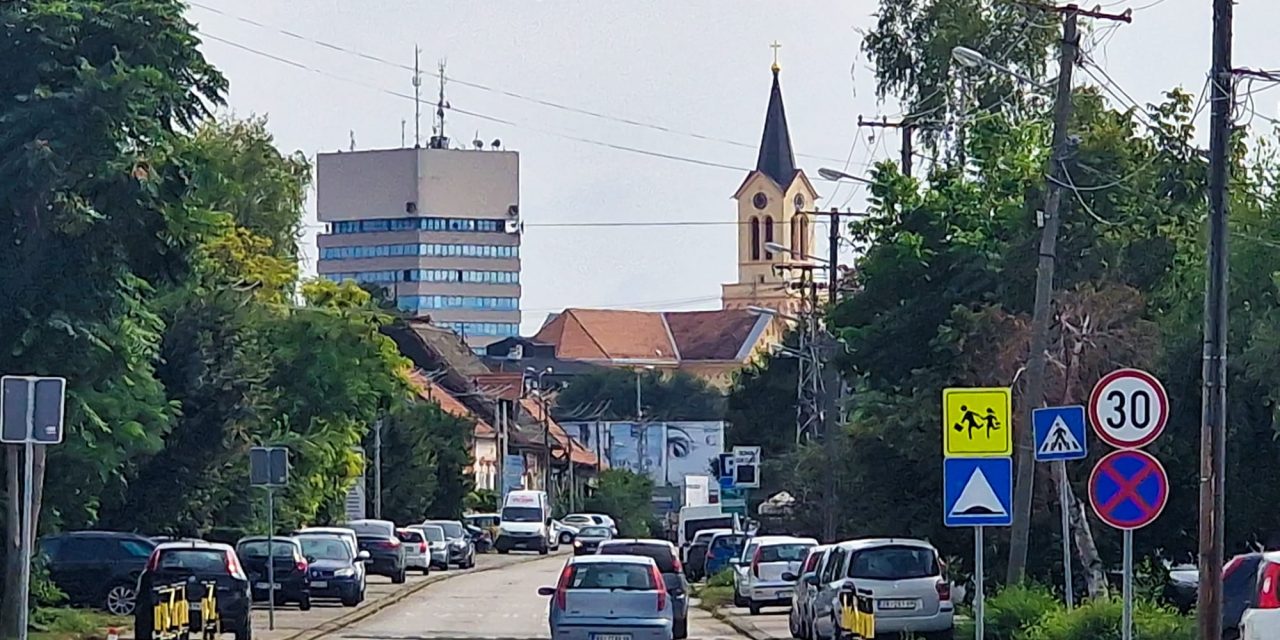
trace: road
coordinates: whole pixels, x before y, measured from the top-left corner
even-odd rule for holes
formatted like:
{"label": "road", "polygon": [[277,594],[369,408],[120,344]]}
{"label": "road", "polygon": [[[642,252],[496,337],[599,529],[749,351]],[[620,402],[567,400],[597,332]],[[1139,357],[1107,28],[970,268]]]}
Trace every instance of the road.
{"label": "road", "polygon": [[[549,638],[547,619],[548,600],[535,593],[540,586],[554,586],[565,557],[552,557],[495,570],[462,575],[426,587],[403,601],[351,626],[322,637],[328,640],[531,640]],[[743,636],[696,608],[690,612],[690,640],[742,640]]]}

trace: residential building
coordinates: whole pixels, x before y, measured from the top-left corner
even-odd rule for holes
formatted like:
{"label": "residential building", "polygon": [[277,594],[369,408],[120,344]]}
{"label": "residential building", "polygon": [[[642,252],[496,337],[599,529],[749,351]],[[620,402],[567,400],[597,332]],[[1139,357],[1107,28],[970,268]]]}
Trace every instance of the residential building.
{"label": "residential building", "polygon": [[382,286],[394,298],[400,308],[459,334],[474,350],[517,333],[521,318],[519,187],[519,156],[512,151],[433,148],[409,148],[319,154],[317,161],[317,218],[329,227],[318,238],[320,276]]}
{"label": "residential building", "polygon": [[[814,205],[819,196],[803,170],[796,166],[779,81],[780,67],[774,62],[771,92],[766,113],[764,129],[755,169],[749,172],[732,197],[737,202],[738,254],[738,281],[722,285],[722,306],[726,309],[742,309],[753,306],[765,307],[793,314],[801,309],[802,303],[789,288],[788,265],[809,264],[802,256],[814,253]],[[774,252],[765,247],[770,242],[786,247],[792,251]]]}

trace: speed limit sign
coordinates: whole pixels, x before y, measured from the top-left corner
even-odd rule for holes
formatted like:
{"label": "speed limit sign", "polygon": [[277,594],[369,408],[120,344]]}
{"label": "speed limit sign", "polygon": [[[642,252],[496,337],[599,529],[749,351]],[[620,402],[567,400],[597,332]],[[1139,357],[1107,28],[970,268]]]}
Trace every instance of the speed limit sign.
{"label": "speed limit sign", "polygon": [[1123,449],[1140,448],[1155,440],[1165,428],[1169,413],[1168,397],[1162,384],[1155,377],[1144,371],[1133,369],[1121,369],[1105,375],[1093,388],[1088,408],[1091,421],[1098,437],[1112,446]]}

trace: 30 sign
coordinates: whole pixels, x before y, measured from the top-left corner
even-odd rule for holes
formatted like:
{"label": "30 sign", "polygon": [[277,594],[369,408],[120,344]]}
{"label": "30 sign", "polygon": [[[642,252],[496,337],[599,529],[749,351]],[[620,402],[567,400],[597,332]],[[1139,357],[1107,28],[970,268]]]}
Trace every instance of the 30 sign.
{"label": "30 sign", "polygon": [[1146,372],[1134,369],[1120,369],[1105,376],[1096,384],[1091,394],[1089,406],[1090,420],[1099,438],[1117,448],[1140,448],[1155,440],[1164,430],[1169,414],[1169,404],[1166,392],[1161,383],[1153,376]]}

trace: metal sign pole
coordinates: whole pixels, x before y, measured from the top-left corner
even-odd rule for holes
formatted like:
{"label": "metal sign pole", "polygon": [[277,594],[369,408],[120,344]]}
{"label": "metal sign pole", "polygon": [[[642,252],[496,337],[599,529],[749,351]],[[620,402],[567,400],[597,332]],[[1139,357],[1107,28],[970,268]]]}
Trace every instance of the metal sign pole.
{"label": "metal sign pole", "polygon": [[1056,463],[1059,486],[1059,499],[1061,515],[1062,545],[1062,554],[1064,570],[1064,591],[1067,609],[1074,609],[1074,589],[1071,546],[1071,538],[1069,504],[1069,490],[1068,479],[1065,462],[1061,461]]}
{"label": "metal sign pole", "polygon": [[30,566],[32,553],[33,521],[33,489],[34,471],[33,460],[34,444],[33,446],[36,395],[34,381],[27,382],[26,430],[26,439],[24,443],[24,464],[23,481],[20,553],[21,557],[21,575],[19,592],[17,596],[19,604],[19,639],[24,640],[28,637],[29,615]]}
{"label": "metal sign pole", "polygon": [[978,525],[975,529],[975,583],[974,606],[975,630],[975,640],[984,640],[985,627],[984,580],[984,543],[983,539],[984,527]]}
{"label": "metal sign pole", "polygon": [[274,488],[268,485],[267,490],[268,520],[267,561],[268,590],[269,630],[274,630],[275,608],[274,557],[273,553],[274,541]]}
{"label": "metal sign pole", "polygon": [[1122,640],[1132,640],[1133,614],[1133,530],[1123,530],[1123,581],[1122,585],[1123,595]]}

